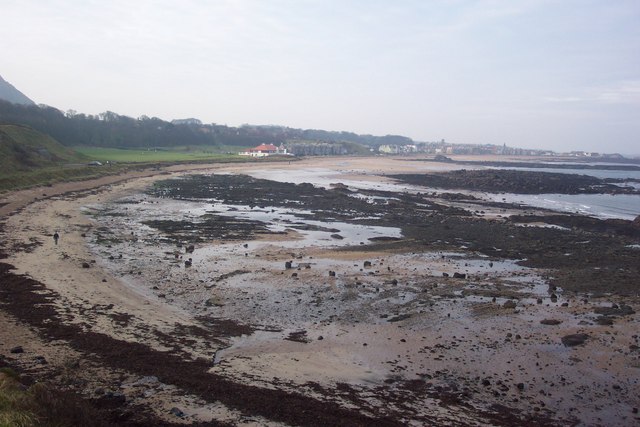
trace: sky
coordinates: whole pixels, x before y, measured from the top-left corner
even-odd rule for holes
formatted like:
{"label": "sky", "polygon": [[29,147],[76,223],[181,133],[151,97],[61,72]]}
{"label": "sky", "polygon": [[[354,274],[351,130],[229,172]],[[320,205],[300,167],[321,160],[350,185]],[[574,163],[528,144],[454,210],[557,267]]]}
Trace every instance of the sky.
{"label": "sky", "polygon": [[206,123],[279,125],[307,129],[320,129],[378,135],[399,134],[421,141],[492,144],[563,151],[579,150],[640,155],[640,0],[447,0],[153,0],[119,1],[0,0],[0,75],[36,102],[88,114],[110,111],[133,117],[146,116],[168,120],[195,117]]}

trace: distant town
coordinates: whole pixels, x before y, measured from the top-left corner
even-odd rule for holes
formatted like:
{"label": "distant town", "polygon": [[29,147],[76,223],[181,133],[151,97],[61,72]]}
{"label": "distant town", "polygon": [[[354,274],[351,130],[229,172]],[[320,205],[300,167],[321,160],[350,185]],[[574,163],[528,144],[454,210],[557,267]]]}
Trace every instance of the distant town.
{"label": "distant town", "polygon": [[388,144],[379,146],[378,152],[388,154],[405,154],[420,153],[434,155],[500,155],[525,156],[574,157],[616,159],[625,159],[621,154],[607,154],[595,152],[581,151],[575,151],[559,153],[551,150],[528,149],[509,147],[505,145],[483,144],[484,145],[473,144],[458,144],[448,143],[444,140],[437,142],[427,142],[403,145]]}

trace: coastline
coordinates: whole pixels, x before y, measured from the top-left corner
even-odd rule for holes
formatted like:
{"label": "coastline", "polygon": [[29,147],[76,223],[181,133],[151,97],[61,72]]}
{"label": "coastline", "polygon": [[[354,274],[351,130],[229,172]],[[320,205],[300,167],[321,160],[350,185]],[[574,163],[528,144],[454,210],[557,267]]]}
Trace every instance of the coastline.
{"label": "coastline", "polygon": [[[618,384],[622,381],[633,355],[618,356],[612,353],[627,348],[638,320],[628,316],[616,320],[617,343],[607,341],[611,325],[589,325],[589,334],[596,337],[589,348],[575,348],[562,352],[546,347],[558,342],[563,334],[580,333],[587,327],[571,319],[589,319],[594,308],[619,299],[614,295],[582,304],[572,295],[563,296],[554,304],[521,303],[518,312],[490,304],[491,298],[476,303],[470,312],[455,305],[457,299],[447,296],[466,290],[462,283],[425,278],[425,286],[443,285],[442,295],[429,289],[428,297],[443,301],[441,309],[415,323],[411,320],[404,324],[410,332],[399,330],[397,322],[367,325],[366,316],[359,319],[356,305],[348,333],[340,333],[335,324],[314,326],[312,321],[303,324],[307,343],[279,339],[276,345],[259,339],[260,334],[278,333],[286,337],[298,328],[249,333],[238,319],[220,328],[216,337],[187,308],[165,301],[147,288],[113,275],[87,247],[86,238],[97,227],[79,208],[135,193],[152,182],[170,176],[152,170],[125,177],[32,190],[9,197],[2,208],[8,257],[5,261],[16,268],[11,274],[27,276],[55,293],[54,306],[65,324],[76,325],[86,332],[106,335],[120,342],[144,344],[154,354],[172,349],[174,356],[208,363],[198,367],[218,380],[256,388],[262,393],[291,400],[303,394],[305,405],[319,405],[317,411],[336,410],[328,396],[335,394],[334,386],[347,382],[341,401],[368,390],[371,383],[383,388],[369,403],[361,403],[361,413],[341,414],[371,424],[394,424],[384,412],[372,412],[377,399],[398,395],[399,389],[383,381],[408,369],[425,384],[429,382],[415,373],[428,369],[401,362],[382,368],[397,356],[380,351],[391,341],[397,346],[410,341],[403,350],[416,357],[422,351],[442,354],[435,370],[451,372],[441,378],[430,372],[433,389],[423,388],[421,396],[435,400],[425,413],[413,407],[415,421],[441,415],[443,421],[473,424],[478,420],[455,401],[445,413],[429,412],[438,406],[438,395],[465,399],[463,391],[468,388],[475,402],[490,402],[491,390],[476,386],[471,375],[465,383],[458,358],[483,344],[478,360],[464,369],[486,373],[479,381],[500,382],[509,357],[525,357],[523,365],[536,366],[535,354],[544,354],[549,367],[540,373],[551,377],[558,364],[571,371],[578,389],[595,380],[589,370],[606,371]],[[224,165],[212,167],[173,167],[164,172],[179,175],[190,171],[236,173],[253,169],[292,170],[307,168],[337,169],[341,177],[383,182],[371,174],[425,171],[424,165],[361,158],[341,160],[338,165],[335,159],[308,159],[294,164]],[[180,388],[161,397],[143,398],[132,386],[118,391],[134,401],[158,404],[154,416],[169,422],[179,421],[168,411],[178,402],[190,421],[220,420],[235,423],[249,416],[258,416],[257,423],[266,422],[272,414],[268,410],[244,407],[233,400],[222,406],[216,398],[204,403],[195,396],[179,398]],[[7,332],[0,353],[8,354],[11,347],[22,344],[27,352],[14,360],[29,370],[54,370],[70,358],[81,358],[86,349],[73,349],[30,336],[31,347],[24,345],[28,328],[3,315]],[[306,256],[345,264],[359,264],[347,277],[358,277],[363,259],[372,259],[375,265],[399,264],[407,256],[386,250],[342,253],[321,249],[304,252]],[[417,263],[436,272],[454,269],[440,260],[408,259],[406,266],[394,272],[396,277],[410,277]],[[286,251],[263,248],[251,253],[280,264]],[[303,283],[325,283],[324,270],[299,271]],[[555,409],[563,411],[555,421],[566,422],[578,415],[568,409],[575,404],[569,396],[561,396],[568,401]],[[521,412],[521,405],[515,404],[513,412],[506,412],[492,422],[508,424],[519,416],[538,416]],[[565,325],[552,330],[531,324],[552,316]],[[491,342],[507,338],[510,351],[496,353],[489,350]],[[231,281],[220,293],[230,300],[240,282]],[[44,369],[28,357],[45,353],[50,365]],[[121,385],[140,381],[141,369],[126,373],[130,381],[118,381]],[[565,365],[572,356],[590,362],[570,369]],[[85,378],[110,368],[86,366]],[[589,395],[595,408],[609,397]],[[589,352],[594,351],[609,355],[601,360],[590,360]],[[545,423],[551,415],[538,405],[539,419]],[[492,411],[487,407],[476,416],[489,421]],[[509,393],[522,393],[511,389],[524,380],[510,378]],[[471,339],[464,332],[475,327],[481,338]],[[495,281],[511,278],[480,270]],[[625,385],[626,392],[638,391],[638,382]],[[55,245],[51,234],[60,229],[60,243]],[[637,307],[637,297],[625,299],[625,304]],[[288,282],[274,282],[276,289],[290,286]],[[83,390],[99,389],[100,385],[91,382]],[[218,355],[225,361],[214,366],[212,358]],[[290,415],[278,422],[294,422],[295,415]],[[522,335],[528,343],[516,342],[515,335]],[[237,334],[257,337],[253,343]],[[471,260],[463,259],[455,268],[461,268]],[[448,314],[453,316],[456,321],[441,320]],[[538,391],[526,389],[526,398]],[[490,363],[496,363],[495,371],[487,370]],[[219,311],[234,311],[236,307],[230,306]],[[308,382],[316,382],[315,394]],[[425,324],[439,325],[431,331]],[[406,383],[402,380],[395,380],[396,386]],[[281,395],[268,391],[275,387]],[[110,373],[111,383],[118,376]],[[456,383],[457,390],[446,388]],[[3,216],[18,209],[20,213]],[[615,412],[607,417],[620,417]]]}

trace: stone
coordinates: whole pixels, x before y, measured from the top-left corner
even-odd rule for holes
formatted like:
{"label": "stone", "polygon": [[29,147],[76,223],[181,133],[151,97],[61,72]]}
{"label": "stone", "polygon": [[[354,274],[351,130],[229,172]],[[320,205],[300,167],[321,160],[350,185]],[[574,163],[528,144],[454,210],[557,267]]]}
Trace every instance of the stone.
{"label": "stone", "polygon": [[453,278],[463,279],[466,279],[466,274],[455,272],[454,271]]}
{"label": "stone", "polygon": [[561,340],[562,342],[565,346],[570,347],[581,345],[585,343],[585,341],[590,337],[586,334],[572,334],[562,337]]}
{"label": "stone", "polygon": [[22,346],[17,346],[10,349],[10,353],[15,354],[25,353],[24,352],[24,350]]}
{"label": "stone", "polygon": [[508,309],[515,309],[517,306],[516,302],[512,300],[508,300],[503,304],[503,308]]}
{"label": "stone", "polygon": [[562,321],[557,319],[544,319],[540,321],[541,324],[546,325],[558,325],[562,323]]}
{"label": "stone", "polygon": [[183,411],[176,407],[172,407],[169,412],[171,414],[177,417],[182,418],[186,415]]}

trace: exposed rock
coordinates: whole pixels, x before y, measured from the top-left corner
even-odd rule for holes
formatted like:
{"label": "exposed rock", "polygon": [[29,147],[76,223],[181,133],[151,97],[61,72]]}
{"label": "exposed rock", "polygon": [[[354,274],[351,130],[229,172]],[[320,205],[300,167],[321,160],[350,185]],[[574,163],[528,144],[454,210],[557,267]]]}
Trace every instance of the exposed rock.
{"label": "exposed rock", "polygon": [[598,316],[600,317],[596,318],[595,322],[600,325],[607,326],[613,325],[614,323],[613,319],[607,316]]}
{"label": "exposed rock", "polygon": [[517,306],[516,302],[512,300],[508,300],[510,301],[506,301],[503,305],[503,308],[508,309],[515,309]]}
{"label": "exposed rock", "polygon": [[169,412],[171,414],[177,417],[182,418],[186,415],[183,411],[176,407],[172,407]]}
{"label": "exposed rock", "polygon": [[25,353],[24,352],[24,350],[22,346],[17,346],[10,349],[10,353],[15,354]]}
{"label": "exposed rock", "polygon": [[561,338],[562,343],[566,346],[569,347],[577,346],[583,344],[589,337],[589,335],[585,334],[571,334],[565,336]]}
{"label": "exposed rock", "polygon": [[89,267],[90,269],[90,263],[86,262],[83,262],[82,264],[82,268],[88,269]]}
{"label": "exposed rock", "polygon": [[562,321],[557,319],[544,319],[540,321],[541,324],[546,325],[558,325],[562,323]]}
{"label": "exposed rock", "polygon": [[454,272],[453,277],[453,278],[464,279],[466,278],[466,274],[462,273]]}
{"label": "exposed rock", "polygon": [[613,303],[611,307],[596,307],[593,311],[597,314],[608,316],[624,316],[634,314],[635,312],[630,306],[623,304],[619,306]]}

